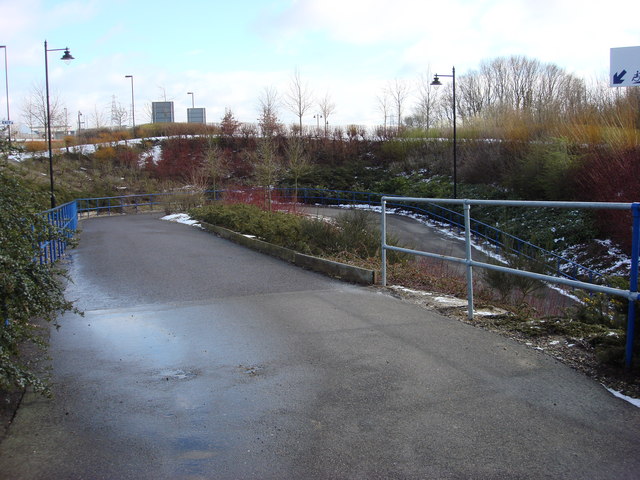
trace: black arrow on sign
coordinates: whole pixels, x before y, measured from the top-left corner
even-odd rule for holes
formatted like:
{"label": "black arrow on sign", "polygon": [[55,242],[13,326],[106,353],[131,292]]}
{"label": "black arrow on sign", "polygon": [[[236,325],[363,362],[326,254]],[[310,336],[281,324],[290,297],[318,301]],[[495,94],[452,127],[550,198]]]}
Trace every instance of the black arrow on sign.
{"label": "black arrow on sign", "polygon": [[613,84],[619,84],[623,83],[623,78],[627,72],[626,70],[623,70],[619,73],[615,73],[613,77]]}

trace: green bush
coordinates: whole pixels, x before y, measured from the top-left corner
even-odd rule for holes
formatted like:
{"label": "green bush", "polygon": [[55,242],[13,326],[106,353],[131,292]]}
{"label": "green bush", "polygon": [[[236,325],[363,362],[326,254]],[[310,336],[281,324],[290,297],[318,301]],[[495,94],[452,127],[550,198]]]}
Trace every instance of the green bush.
{"label": "green bush", "polygon": [[[347,252],[361,259],[367,259],[379,255],[380,243],[380,235],[369,214],[359,210],[348,210],[338,217],[334,223],[330,223],[301,216],[280,212],[267,212],[256,206],[245,204],[229,204],[218,203],[190,210],[189,214],[194,218],[205,222],[221,226],[240,233],[253,235],[265,241],[301,252],[318,255],[331,256]],[[392,252],[389,256],[389,261],[393,263],[404,259],[403,255]],[[398,244],[392,237],[388,242]]]}
{"label": "green bush", "polygon": [[73,309],[73,305],[64,298],[60,276],[64,274],[59,267],[39,264],[33,260],[39,256],[39,241],[57,238],[63,233],[53,230],[39,213],[39,207],[33,202],[31,193],[13,178],[4,167],[0,167],[0,268],[0,389],[7,390],[29,386],[42,393],[48,393],[47,385],[32,370],[22,354],[23,348],[32,343],[43,348],[46,344],[36,324],[38,320],[54,322],[59,314]]}
{"label": "green bush", "polygon": [[267,212],[255,206],[246,204],[230,204],[214,203],[216,204],[190,210],[190,215],[194,218],[224,227],[237,232],[253,235],[265,241],[286,247],[295,249],[299,248],[304,239],[301,230],[301,217],[280,212]]}

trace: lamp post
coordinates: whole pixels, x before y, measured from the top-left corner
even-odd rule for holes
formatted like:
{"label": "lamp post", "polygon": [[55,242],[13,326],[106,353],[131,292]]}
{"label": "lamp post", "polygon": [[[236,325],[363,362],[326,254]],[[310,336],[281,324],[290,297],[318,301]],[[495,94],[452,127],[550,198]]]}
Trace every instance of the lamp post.
{"label": "lamp post", "polygon": [[134,95],[134,86],[133,75],[125,75],[125,78],[130,78],[131,82],[131,103],[132,125],[132,129],[133,137],[135,138],[135,116]]}
{"label": "lamp post", "polygon": [[61,59],[66,62],[69,62],[75,58],[70,53],[68,47],[61,49],[47,49],[47,42],[45,39],[44,44],[45,66],[46,101],[47,112],[47,131],[48,145],[49,163],[50,185],[50,190],[51,208],[55,208],[56,204],[54,189],[53,162],[52,143],[51,123],[49,93],[48,66],[48,52],[57,51],[65,51]]}
{"label": "lamp post", "polygon": [[10,113],[9,100],[8,77],[7,54],[7,48],[5,45],[1,45],[0,48],[4,48],[5,70],[5,77],[6,97],[7,117],[8,139],[8,144],[11,148],[11,126]]}
{"label": "lamp post", "polygon": [[81,128],[81,118],[82,114],[79,110],[78,112],[77,119],[78,128],[77,126],[77,135],[80,132]]}
{"label": "lamp post", "polygon": [[194,99],[194,93],[192,92],[187,92],[187,95],[191,95],[192,101],[192,108],[195,108]]}
{"label": "lamp post", "polygon": [[[457,198],[457,145],[456,122],[456,100],[455,67],[452,67],[452,75],[440,75],[442,77],[448,77],[452,78],[453,82],[452,86],[453,88],[453,198]],[[430,85],[438,87],[442,85],[439,79],[439,75],[435,74],[434,79]]]}

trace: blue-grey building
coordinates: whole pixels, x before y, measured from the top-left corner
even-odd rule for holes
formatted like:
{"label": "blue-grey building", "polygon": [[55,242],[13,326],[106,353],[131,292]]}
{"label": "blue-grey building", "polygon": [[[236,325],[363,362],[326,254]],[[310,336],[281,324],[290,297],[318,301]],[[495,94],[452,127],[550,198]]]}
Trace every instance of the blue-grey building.
{"label": "blue-grey building", "polygon": [[174,107],[173,102],[152,102],[152,123],[170,123],[174,122]]}
{"label": "blue-grey building", "polygon": [[206,113],[205,108],[187,108],[187,123],[197,123],[206,124]]}

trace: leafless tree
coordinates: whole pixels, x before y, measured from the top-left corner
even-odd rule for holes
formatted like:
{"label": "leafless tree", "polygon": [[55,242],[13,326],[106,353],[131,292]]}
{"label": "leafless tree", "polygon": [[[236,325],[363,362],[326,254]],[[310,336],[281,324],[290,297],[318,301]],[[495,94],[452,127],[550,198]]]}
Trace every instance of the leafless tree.
{"label": "leafless tree", "polygon": [[387,89],[384,89],[382,93],[377,97],[377,106],[379,111],[383,116],[383,123],[385,137],[387,130],[387,120],[389,116],[391,105]]}
{"label": "leafless tree", "polygon": [[532,60],[522,56],[513,56],[508,58],[508,64],[510,75],[510,89],[513,103],[515,110],[524,110],[532,107],[534,100],[534,95],[541,68],[541,63],[537,60]]}
{"label": "leafless tree", "polygon": [[334,113],[336,108],[335,104],[328,93],[326,93],[323,98],[322,97],[318,103],[318,106],[324,120],[324,133],[325,137],[327,136],[328,120],[329,116]]}
{"label": "leafless tree", "polygon": [[265,87],[258,100],[259,106],[259,116],[258,121],[262,136],[271,137],[277,134],[281,127],[278,115],[278,111],[280,103],[280,98],[277,90],[273,87]]}
{"label": "leafless tree", "polygon": [[299,70],[296,69],[291,79],[288,91],[285,96],[285,104],[289,110],[297,116],[299,121],[299,133],[302,134],[302,121],[303,117],[313,105],[313,100],[311,91],[306,83],[301,79]]}
{"label": "leafless tree", "polygon": [[293,137],[287,140],[286,154],[287,168],[294,181],[295,201],[297,201],[298,185],[299,178],[310,170],[311,167],[309,159],[305,152],[303,140],[301,137]]}
{"label": "leafless tree", "polygon": [[254,167],[254,171],[257,183],[263,187],[265,192],[265,202],[269,210],[271,210],[272,198],[272,189],[280,178],[282,171],[282,162],[277,150],[276,139],[269,136],[264,136],[259,140],[256,152],[252,155],[252,159]]}
{"label": "leafless tree", "polygon": [[[23,114],[27,125],[31,132],[37,131],[46,137],[47,119],[46,92],[44,88],[40,86],[34,85],[31,90],[29,96],[24,103],[23,110]],[[50,94],[49,102],[52,131],[55,131],[57,127],[61,126],[65,123],[64,114],[64,107],[57,94]]]}
{"label": "leafless tree", "polygon": [[425,74],[420,76],[417,87],[418,93],[418,101],[415,110],[414,115],[420,127],[428,130],[432,125],[434,123],[436,111],[436,104],[437,96],[434,89],[431,85],[431,74],[429,71]]}
{"label": "leafless tree", "polygon": [[222,151],[218,146],[216,137],[211,136],[207,138],[207,144],[204,153],[203,166],[213,190],[215,191],[220,187],[221,183],[227,174],[229,170]]}
{"label": "leafless tree", "polygon": [[127,108],[122,106],[122,104],[116,101],[116,98],[114,94],[112,101],[111,116],[111,126],[120,127],[124,125],[127,120],[128,116],[128,112]]}
{"label": "leafless tree", "polygon": [[400,130],[403,124],[402,118],[405,107],[410,94],[410,89],[408,84],[404,80],[395,79],[394,83],[389,83],[387,87],[388,94],[391,99],[397,117],[397,125]]}
{"label": "leafless tree", "polygon": [[100,111],[97,105],[94,105],[94,110],[91,116],[92,119],[94,124],[95,128],[99,129],[105,126],[105,116],[103,111]]}
{"label": "leafless tree", "polygon": [[478,75],[470,74],[457,77],[456,90],[457,97],[456,104],[458,116],[463,121],[467,119],[477,117],[483,110],[485,97],[484,90],[481,79]]}
{"label": "leafless tree", "polygon": [[457,108],[463,121],[473,118],[480,118],[494,122],[504,121],[504,115],[516,114],[519,118],[545,123],[561,115],[575,115],[583,109],[587,95],[584,82],[553,64],[544,64],[537,60],[532,60],[522,56],[502,57],[483,62],[478,71],[472,71],[460,77],[457,84]]}

